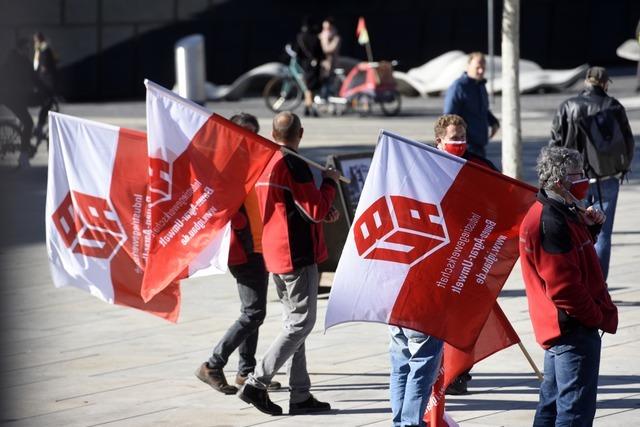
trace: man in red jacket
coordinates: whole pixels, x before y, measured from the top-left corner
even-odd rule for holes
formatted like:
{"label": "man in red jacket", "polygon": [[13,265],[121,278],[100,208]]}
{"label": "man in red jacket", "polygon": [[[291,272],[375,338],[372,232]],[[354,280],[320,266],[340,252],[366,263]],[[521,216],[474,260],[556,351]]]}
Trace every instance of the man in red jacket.
{"label": "man in red jacket", "polygon": [[[319,279],[317,264],[327,259],[327,251],[324,241],[322,221],[332,222],[338,219],[338,211],[331,206],[336,194],[338,172],[332,169],[323,172],[323,182],[319,189],[315,185],[309,166],[296,156],[279,152],[272,158],[256,185],[256,191],[263,224],[262,246],[265,263],[268,271],[272,273],[278,294],[283,306],[284,327],[237,395],[244,401],[253,405],[262,412],[273,415],[282,415],[282,408],[269,399],[267,387],[273,376],[289,358],[290,415],[330,410],[330,404],[318,401],[310,392],[310,380],[306,365],[305,350],[305,340],[315,325]],[[274,118],[272,136],[276,142],[296,152],[304,133],[298,116],[290,112],[281,112]]]}
{"label": "man in red jacket", "polygon": [[544,147],[538,159],[537,166],[540,185],[537,201],[531,208],[521,224],[519,249],[531,320],[537,342],[545,349],[544,376],[533,426],[591,426],[595,415],[601,341],[598,330],[615,334],[618,322],[617,309],[610,297],[594,246],[595,237],[605,219],[604,214],[592,207],[585,209],[576,203],[585,197],[589,184],[582,171],[582,158],[578,151],[561,147]]}

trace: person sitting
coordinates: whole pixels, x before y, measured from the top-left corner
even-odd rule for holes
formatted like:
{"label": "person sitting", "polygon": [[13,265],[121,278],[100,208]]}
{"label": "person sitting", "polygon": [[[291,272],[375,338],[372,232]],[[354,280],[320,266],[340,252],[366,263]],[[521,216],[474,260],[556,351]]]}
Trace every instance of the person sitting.
{"label": "person sitting", "polygon": [[304,115],[317,117],[318,113],[313,102],[313,93],[320,89],[322,83],[321,74],[321,62],[324,56],[317,32],[308,18],[304,19],[300,32],[297,34],[294,49],[297,55],[298,62],[303,71],[306,88],[304,95]]}

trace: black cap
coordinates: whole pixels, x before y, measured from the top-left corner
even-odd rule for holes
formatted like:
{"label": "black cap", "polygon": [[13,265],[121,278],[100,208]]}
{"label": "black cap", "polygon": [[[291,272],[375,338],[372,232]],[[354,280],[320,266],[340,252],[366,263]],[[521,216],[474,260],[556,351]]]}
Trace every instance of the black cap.
{"label": "black cap", "polygon": [[586,75],[586,80],[590,80],[594,82],[603,83],[613,81],[609,77],[607,70],[604,67],[595,66],[588,68]]}

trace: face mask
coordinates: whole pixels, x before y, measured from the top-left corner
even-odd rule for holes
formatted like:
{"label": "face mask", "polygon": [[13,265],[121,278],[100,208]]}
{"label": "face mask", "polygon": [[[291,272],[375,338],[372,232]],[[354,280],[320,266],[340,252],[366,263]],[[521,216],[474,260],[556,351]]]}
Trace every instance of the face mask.
{"label": "face mask", "polygon": [[456,156],[462,157],[466,151],[467,147],[466,141],[452,141],[444,143],[444,151]]}
{"label": "face mask", "polygon": [[586,199],[589,187],[589,182],[588,178],[584,178],[573,182],[572,181],[569,191],[576,199],[581,200]]}

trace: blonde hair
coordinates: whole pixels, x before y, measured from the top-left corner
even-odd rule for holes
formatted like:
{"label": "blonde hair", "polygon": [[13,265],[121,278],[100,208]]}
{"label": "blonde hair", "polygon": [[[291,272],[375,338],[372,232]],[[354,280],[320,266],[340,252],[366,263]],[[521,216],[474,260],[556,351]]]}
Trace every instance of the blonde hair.
{"label": "blonde hair", "polygon": [[467,124],[461,116],[454,114],[446,114],[439,117],[436,121],[434,127],[435,138],[443,138],[446,134],[446,128],[451,125],[458,126],[463,126],[466,132]]}
{"label": "blonde hair", "polygon": [[474,51],[474,52],[469,53],[468,58],[468,63],[471,63],[472,60],[477,57],[481,60],[485,60],[485,56],[483,52],[478,51]]}

